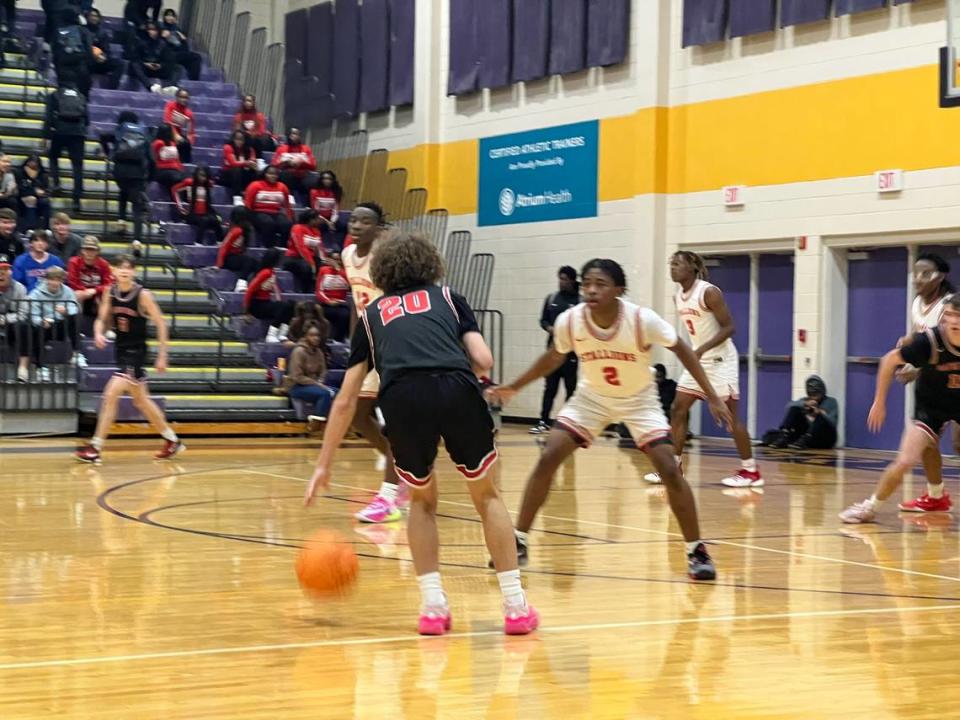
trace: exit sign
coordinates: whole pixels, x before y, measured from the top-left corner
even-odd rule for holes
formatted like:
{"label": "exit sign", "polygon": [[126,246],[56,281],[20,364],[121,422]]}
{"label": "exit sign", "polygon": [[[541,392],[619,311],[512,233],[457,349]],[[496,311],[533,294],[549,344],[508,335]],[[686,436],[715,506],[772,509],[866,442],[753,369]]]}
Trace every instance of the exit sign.
{"label": "exit sign", "polygon": [[904,186],[904,171],[898,170],[882,170],[874,173],[875,178],[876,190],[879,193],[890,193],[902,191]]}
{"label": "exit sign", "polygon": [[737,207],[745,205],[744,195],[746,187],[741,185],[737,185],[735,186],[727,186],[722,189],[723,204],[728,207]]}

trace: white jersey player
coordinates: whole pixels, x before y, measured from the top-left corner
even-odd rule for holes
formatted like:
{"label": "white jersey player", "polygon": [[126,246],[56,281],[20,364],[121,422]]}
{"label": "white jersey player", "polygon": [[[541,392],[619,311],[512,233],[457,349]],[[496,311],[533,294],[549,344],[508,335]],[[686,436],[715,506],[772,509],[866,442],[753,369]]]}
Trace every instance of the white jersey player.
{"label": "white jersey player", "polygon": [[582,270],[582,294],[586,301],[560,314],[555,324],[553,345],[516,381],[490,391],[492,398],[506,403],[522,387],[558,369],[571,351],[578,356],[580,370],[577,391],[561,409],[541,457],[527,483],[516,525],[518,554],[523,565],[527,558],[527,536],[536,514],[545,501],[557,467],[579,447],[585,447],[609,424],[622,422],[662,476],[671,506],[687,542],[688,572],[694,579],[715,579],[715,570],[705,547],[701,542],[696,506],[690,489],[674,461],[670,447],[670,428],[662,412],[657,391],[651,375],[649,351],[655,345],[671,349],[699,383],[718,422],[729,423],[730,414],[717,395],[690,347],[678,337],[674,328],[654,312],[621,299],[627,283],[622,268],[610,259],[598,259],[588,262]]}

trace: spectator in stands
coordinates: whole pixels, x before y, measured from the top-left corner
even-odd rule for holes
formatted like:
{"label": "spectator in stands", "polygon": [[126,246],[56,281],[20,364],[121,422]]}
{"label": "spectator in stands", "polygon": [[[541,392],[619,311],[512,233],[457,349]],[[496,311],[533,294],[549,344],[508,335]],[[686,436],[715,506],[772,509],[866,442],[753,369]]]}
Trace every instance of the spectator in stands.
{"label": "spectator in stands", "polygon": [[52,183],[51,191],[55,193],[61,190],[60,182],[59,161],[61,155],[65,149],[71,162],[73,174],[72,205],[73,211],[79,214],[81,210],[80,204],[84,188],[83,174],[84,168],[85,143],[89,121],[88,107],[86,98],[78,89],[62,82],[55,92],[48,94],[43,132],[44,137],[50,140],[48,157],[51,168],[50,176]]}
{"label": "spectator in stands", "polygon": [[325,347],[327,331],[324,326],[314,320],[306,327],[305,332],[292,351],[283,384],[290,398],[312,404],[309,418],[311,425],[325,421],[335,395],[336,391],[323,383],[327,370]]}
{"label": "spectator in stands", "polygon": [[[161,3],[156,0],[127,0],[124,8],[123,17],[127,24],[136,29],[141,29],[150,19],[154,22],[158,22]],[[153,17],[149,18],[147,12],[149,7],[153,12]]]}
{"label": "spectator in stands", "polygon": [[24,231],[48,226],[50,214],[49,185],[46,171],[40,157],[37,153],[31,153],[23,162],[17,174],[19,201],[20,230]]}
{"label": "spectator in stands", "polygon": [[66,212],[56,212],[51,221],[51,231],[48,251],[62,260],[66,264],[72,258],[80,254],[82,242],[81,237],[71,231],[71,218]]}
{"label": "spectator in stands", "polygon": [[226,269],[235,273],[238,277],[234,292],[245,292],[251,279],[258,270],[258,261],[246,253],[251,244],[253,229],[249,211],[244,207],[234,207],[231,216],[231,225],[224,240],[221,244],[216,261],[216,267]]}
{"label": "spectator in stands", "polygon": [[264,171],[262,179],[249,184],[245,194],[245,205],[252,214],[252,221],[256,229],[260,245],[266,247],[286,246],[292,224],[293,214],[288,186],[278,181],[279,170],[273,166],[268,166]]}
{"label": "spectator in stands", "polygon": [[235,114],[233,127],[234,131],[241,130],[247,134],[258,155],[264,152],[271,152],[275,150],[276,144],[268,129],[265,114],[257,109],[255,95],[249,94],[243,97],[240,111]]}
{"label": "spectator in stands", "polygon": [[156,139],[152,144],[153,160],[154,169],[153,180],[169,191],[186,177],[177,144],[174,139],[173,129],[168,125],[163,125],[158,128]]}
{"label": "spectator in stands", "polygon": [[220,178],[221,184],[228,188],[233,196],[234,204],[242,204],[244,192],[249,185],[256,180],[258,169],[255,149],[248,141],[248,135],[242,130],[235,130],[232,134],[230,140],[223,148],[224,159]]}
{"label": "spectator in stands", "polygon": [[53,63],[59,85],[68,85],[75,88],[85,97],[89,96],[91,85],[91,65],[94,61],[94,56],[91,36],[79,23],[79,5],[71,3],[68,8],[48,11],[48,33],[50,17],[56,20],[56,30],[48,40],[52,49]]}
{"label": "spectator in stands", "polygon": [[23,254],[16,258],[13,265],[13,273],[14,279],[23,284],[28,293],[32,292],[41,277],[45,275],[48,269],[55,266],[64,268],[63,260],[48,252],[48,231],[40,230],[32,233],[29,242],[29,252]]}
{"label": "spectator in stands", "polygon": [[27,292],[23,284],[13,279],[12,272],[11,257],[5,254],[0,254],[0,328],[5,336],[8,347],[13,347],[18,354],[17,380],[21,382],[27,382],[29,369],[29,352],[31,345],[28,339],[28,329],[26,323],[28,313]]}
{"label": "spectator in stands", "polygon": [[668,379],[666,367],[662,364],[658,363],[654,367],[659,399],[664,413],[669,420],[671,413],[672,405],[676,395],[677,387],[677,382],[669,378]]}
{"label": "spectator in stands", "polygon": [[309,199],[309,207],[318,212],[329,230],[334,230],[339,216],[339,206],[342,199],[342,188],[335,174],[330,170],[324,170],[320,175],[317,186],[310,190]]}
{"label": "spectator in stands", "polygon": [[316,163],[311,148],[302,142],[302,136],[299,128],[291,128],[288,133],[286,143],[277,148],[271,164],[280,170],[280,179],[305,205],[308,197],[311,180],[311,173],[316,170]]}
{"label": "spectator in stands", "polygon": [[175,10],[168,8],[163,13],[163,19],[160,26],[161,36],[170,46],[173,52],[175,60],[186,71],[188,78],[192,81],[200,81],[202,66],[202,57],[197,53],[190,50],[188,39],[179,27],[177,14]]}
{"label": "spectator in stands", "polygon": [[19,207],[18,198],[18,184],[16,174],[12,168],[10,158],[6,153],[0,152],[0,209],[8,209],[15,213]]}
{"label": "spectator in stands", "polygon": [[185,163],[190,163],[192,159],[192,147],[196,142],[196,131],[193,111],[189,108],[190,94],[186,89],[179,89],[174,100],[169,101],[165,106],[163,120],[173,131],[173,138],[177,145],[181,161]]}
{"label": "spectator in stands", "polygon": [[130,54],[129,72],[132,77],[150,92],[174,95],[183,75],[183,69],[177,63],[171,47],[160,35],[159,26],[154,22],[147,22],[144,34],[132,43]]}
{"label": "spectator in stands", "polygon": [[348,302],[350,287],[348,278],[341,261],[340,252],[333,251],[329,253],[318,271],[316,290],[316,297],[323,307],[324,314],[331,327],[331,337],[339,342],[345,341],[349,331],[350,313]]}
{"label": "spectator in stands", "polygon": [[82,309],[83,324],[82,329],[87,335],[92,334],[93,323],[99,312],[100,300],[104,292],[110,288],[114,280],[112,270],[108,262],[100,256],[100,244],[98,238],[92,235],[87,235],[83,239],[79,256],[72,257],[67,266],[67,285],[73,290]]}
{"label": "spectator in stands", "polygon": [[260,264],[260,268],[247,288],[244,298],[244,312],[248,315],[270,323],[266,339],[266,343],[278,343],[285,339],[294,311],[294,302],[283,299],[276,277],[275,269],[281,258],[281,251],[277,248],[270,248],[264,255]]}
{"label": "spectator in stands", "polygon": [[102,23],[102,14],[95,8],[91,8],[86,14],[87,23],[86,27],[91,39],[93,61],[90,66],[90,74],[107,76],[106,88],[118,90],[121,78],[126,68],[126,62],[119,58],[112,57],[111,46],[113,39],[111,34]]}
{"label": "spectator in stands", "polygon": [[823,380],[817,375],[810,375],[805,382],[806,396],[789,404],[779,429],[765,433],[761,444],[778,449],[789,447],[798,450],[831,448],[836,444],[839,407],[836,399],[827,395],[827,389]]}
{"label": "spectator in stands", "polygon": [[117,117],[117,126],[114,133],[101,135],[101,143],[105,154],[112,161],[112,176],[119,189],[119,219],[125,223],[128,203],[132,203],[134,216],[134,242],[142,242],[143,225],[150,205],[145,192],[150,171],[150,148],[148,147],[145,128],[140,124],[138,115],[131,111],[122,111]]}
{"label": "spectator in stands", "polygon": [[317,211],[309,209],[302,212],[299,218],[299,223],[291,228],[285,256],[282,267],[293,275],[297,293],[310,293],[315,290],[318,259],[323,258],[322,241],[320,227],[322,220]]}
{"label": "spectator in stands", "polygon": [[213,183],[208,166],[200,165],[195,168],[192,178],[184,179],[173,187],[171,192],[178,211],[187,223],[195,227],[195,243],[204,245],[208,233],[213,234],[215,243],[221,243],[224,235],[221,218],[215,211],[213,205]]}
{"label": "spectator in stands", "polygon": [[0,253],[12,259],[26,251],[22,236],[17,231],[18,220],[16,212],[7,208],[0,208]]}
{"label": "spectator in stands", "polygon": [[294,345],[302,339],[306,333],[307,327],[311,324],[318,324],[325,329],[325,334],[328,334],[327,323],[323,315],[322,310],[317,303],[308,301],[302,301],[296,303],[293,317],[290,322],[286,340],[288,344]]}
{"label": "spectator in stands", "polygon": [[[46,343],[53,341],[64,341],[69,343],[74,354],[74,364],[81,369],[87,365],[85,358],[78,351],[79,331],[77,320],[79,306],[75,293],[64,282],[66,272],[62,266],[47,268],[45,275],[28,295],[30,302],[29,310],[31,323],[37,331],[35,347],[38,352]],[[38,374],[42,381],[48,381],[50,376],[41,369]],[[39,366],[39,351],[36,358]]]}

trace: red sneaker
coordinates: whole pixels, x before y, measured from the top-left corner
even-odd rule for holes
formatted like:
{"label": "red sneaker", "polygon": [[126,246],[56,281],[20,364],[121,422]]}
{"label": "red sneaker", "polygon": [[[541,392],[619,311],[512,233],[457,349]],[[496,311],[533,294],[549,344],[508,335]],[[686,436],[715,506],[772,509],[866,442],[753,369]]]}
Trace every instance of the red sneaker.
{"label": "red sneaker", "polygon": [[926,493],[916,499],[904,502],[899,504],[900,511],[921,513],[932,512],[950,512],[952,505],[948,494],[944,492],[941,498],[935,498],[931,497]]}
{"label": "red sneaker", "polygon": [[101,456],[99,451],[91,445],[85,445],[77,450],[74,455],[75,459],[80,462],[95,464],[101,464]]}
{"label": "red sneaker", "polygon": [[759,471],[751,471],[741,468],[733,475],[722,479],[721,482],[724,486],[735,488],[758,488],[764,486],[764,480]]}
{"label": "red sneaker", "polygon": [[165,440],[163,448],[155,455],[155,459],[160,460],[165,460],[170,459],[182,452],[187,448],[182,442]]}

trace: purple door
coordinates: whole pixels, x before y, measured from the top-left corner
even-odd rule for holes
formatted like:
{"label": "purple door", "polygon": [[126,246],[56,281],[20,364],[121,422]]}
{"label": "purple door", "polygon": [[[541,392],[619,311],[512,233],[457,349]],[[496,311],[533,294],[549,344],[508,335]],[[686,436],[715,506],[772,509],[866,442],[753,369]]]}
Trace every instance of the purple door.
{"label": "purple door", "polygon": [[878,359],[896,345],[897,340],[904,335],[907,297],[907,248],[870,249],[865,259],[850,259],[848,266],[848,310],[845,415],[846,443],[847,447],[893,450],[898,447],[904,425],[904,394],[901,385],[893,384],[887,400],[887,419],[879,435],[872,435],[865,425],[874,394]]}
{"label": "purple door", "polygon": [[794,266],[792,254],[759,255],[758,288],[758,340],[756,416],[756,436],[760,436],[767,430],[779,427],[787,404],[791,400],[792,376],[793,311],[794,289]]}
{"label": "purple door", "polygon": [[[733,339],[740,354],[740,414],[744,419],[748,400],[746,396],[747,386],[747,369],[746,356],[749,346],[750,257],[746,255],[732,255],[734,256],[712,257],[708,280],[721,290],[735,322],[736,332]],[[728,437],[727,431],[716,425],[704,403],[700,403],[702,416],[701,435],[708,437]]]}

